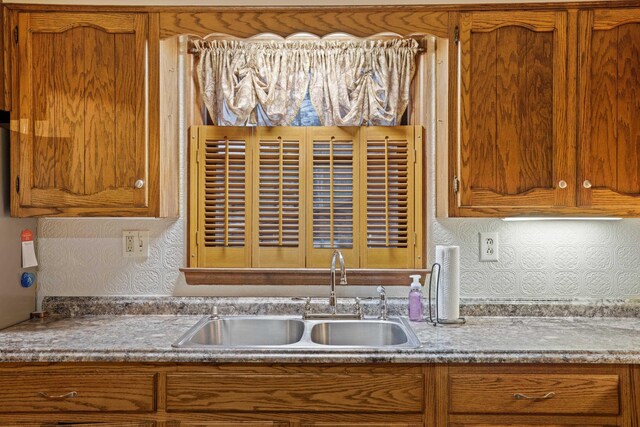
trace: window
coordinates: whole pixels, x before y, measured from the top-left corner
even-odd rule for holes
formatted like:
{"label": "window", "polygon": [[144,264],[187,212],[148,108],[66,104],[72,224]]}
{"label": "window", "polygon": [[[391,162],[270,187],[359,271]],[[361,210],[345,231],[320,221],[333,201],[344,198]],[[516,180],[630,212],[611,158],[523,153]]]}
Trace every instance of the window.
{"label": "window", "polygon": [[240,267],[307,268],[326,267],[334,248],[342,251],[349,268],[422,268],[423,264],[418,236],[422,236],[422,128],[417,126],[373,127],[243,127],[196,126],[191,129],[192,166],[190,187],[191,233],[196,242],[196,255],[190,267]]}

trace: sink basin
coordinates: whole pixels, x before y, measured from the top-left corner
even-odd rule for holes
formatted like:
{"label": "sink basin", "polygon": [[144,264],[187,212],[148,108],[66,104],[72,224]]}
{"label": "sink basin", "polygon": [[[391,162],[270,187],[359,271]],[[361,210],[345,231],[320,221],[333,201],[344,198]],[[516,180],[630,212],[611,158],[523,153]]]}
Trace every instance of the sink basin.
{"label": "sink basin", "polygon": [[405,331],[399,324],[386,321],[335,321],[319,323],[312,327],[310,335],[311,341],[317,344],[339,346],[364,346],[373,347],[396,346],[406,344],[410,339]]}
{"label": "sink basin", "polygon": [[400,348],[416,348],[420,346],[420,342],[405,318],[395,317],[388,320],[366,319],[362,320],[312,319],[303,320],[299,318],[280,316],[247,316],[212,318],[207,316],[190,328],[173,346],[180,348],[261,348],[279,350],[286,349],[297,350],[337,351],[341,350],[366,351],[371,349],[382,350],[394,350]]}
{"label": "sink basin", "polygon": [[281,346],[296,343],[302,338],[305,327],[303,320],[276,318],[251,317],[216,318],[204,318],[188,331],[174,346],[181,347],[219,346],[228,347]]}

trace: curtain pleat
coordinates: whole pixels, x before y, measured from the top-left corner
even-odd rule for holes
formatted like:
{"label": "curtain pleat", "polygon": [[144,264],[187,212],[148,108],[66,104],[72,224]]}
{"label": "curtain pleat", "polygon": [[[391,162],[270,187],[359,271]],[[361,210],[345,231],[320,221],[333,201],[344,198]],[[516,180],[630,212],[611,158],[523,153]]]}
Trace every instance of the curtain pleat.
{"label": "curtain pleat", "polygon": [[270,126],[289,126],[296,117],[307,94],[323,126],[398,125],[409,103],[411,80],[415,72],[415,57],[418,51],[418,43],[412,39],[341,41],[287,41],[247,42],[234,40],[196,41],[194,46],[198,54],[197,75],[203,100],[214,123],[221,126],[263,125]]}

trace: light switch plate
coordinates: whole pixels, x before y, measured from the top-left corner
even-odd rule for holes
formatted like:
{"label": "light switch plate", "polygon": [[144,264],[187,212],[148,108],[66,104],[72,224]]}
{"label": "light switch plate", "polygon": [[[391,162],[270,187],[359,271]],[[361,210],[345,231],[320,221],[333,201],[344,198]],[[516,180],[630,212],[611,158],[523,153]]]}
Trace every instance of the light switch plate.
{"label": "light switch plate", "polygon": [[137,238],[136,245],[134,251],[137,257],[142,257],[147,258],[149,254],[149,249],[148,245],[149,237],[149,230],[142,230],[137,232]]}

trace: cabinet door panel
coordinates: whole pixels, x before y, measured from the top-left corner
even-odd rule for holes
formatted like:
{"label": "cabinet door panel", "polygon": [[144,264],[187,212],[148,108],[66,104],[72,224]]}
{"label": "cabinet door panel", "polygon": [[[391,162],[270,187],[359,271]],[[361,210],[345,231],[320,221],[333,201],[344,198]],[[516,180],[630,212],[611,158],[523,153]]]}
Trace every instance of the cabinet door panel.
{"label": "cabinet door panel", "polygon": [[[148,149],[146,125],[147,106],[145,101],[147,16],[143,14],[89,14],[19,13],[19,77],[20,157],[19,174],[20,180],[19,201],[22,208],[66,209],[71,208],[105,208],[134,209],[148,207]],[[137,179],[144,181],[142,188],[134,187]]]}
{"label": "cabinet door panel", "polygon": [[640,9],[619,11],[609,11],[601,10],[581,12],[579,21],[580,43],[579,50],[580,54],[579,73],[581,83],[579,88],[581,117],[579,140],[582,146],[578,177],[580,206],[607,209],[619,214],[640,214],[640,208],[640,107]]}
{"label": "cabinet door panel", "polygon": [[[508,211],[525,212],[531,209],[562,207],[572,203],[571,193],[574,177],[570,151],[566,138],[566,15],[561,12],[528,12],[514,13],[489,12],[464,14],[460,26],[461,60],[461,119],[460,160],[457,173],[460,180],[459,209],[494,209]],[[561,179],[568,183],[567,187],[559,188],[556,183]]]}

